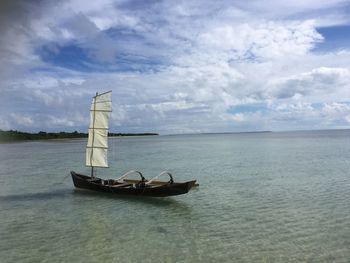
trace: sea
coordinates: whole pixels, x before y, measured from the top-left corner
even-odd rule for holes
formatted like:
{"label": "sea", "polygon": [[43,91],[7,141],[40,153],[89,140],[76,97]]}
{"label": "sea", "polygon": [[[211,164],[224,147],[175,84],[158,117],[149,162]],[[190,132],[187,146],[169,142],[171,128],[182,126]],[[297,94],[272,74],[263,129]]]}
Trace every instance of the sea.
{"label": "sea", "polygon": [[0,144],[0,262],[122,262],[333,262],[350,262],[350,130],[314,131],[183,135],[110,138],[109,169],[97,169],[97,176],[104,178],[116,178],[132,168],[142,172],[146,178],[152,178],[164,170],[170,171],[176,181],[198,180],[199,186],[185,195],[165,198],[116,196],[75,189],[69,174],[71,170],[89,175],[90,171],[85,165],[85,153],[86,139],[36,141]]}

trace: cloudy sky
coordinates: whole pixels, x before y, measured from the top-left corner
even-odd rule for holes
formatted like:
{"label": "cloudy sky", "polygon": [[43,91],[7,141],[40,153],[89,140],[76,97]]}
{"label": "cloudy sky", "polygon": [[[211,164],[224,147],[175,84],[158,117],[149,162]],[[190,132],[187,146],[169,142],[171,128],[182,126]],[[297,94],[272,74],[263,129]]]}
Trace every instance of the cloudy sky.
{"label": "cloudy sky", "polygon": [[0,130],[16,129],[26,131],[85,131],[89,120],[89,105],[95,92],[113,91],[113,110],[111,128],[112,132],[159,132],[163,134],[205,132],[350,128],[350,0],[295,0],[291,1],[269,0],[263,1],[159,0],[155,1],[133,0],[109,0],[23,1],[5,0],[0,2]]}

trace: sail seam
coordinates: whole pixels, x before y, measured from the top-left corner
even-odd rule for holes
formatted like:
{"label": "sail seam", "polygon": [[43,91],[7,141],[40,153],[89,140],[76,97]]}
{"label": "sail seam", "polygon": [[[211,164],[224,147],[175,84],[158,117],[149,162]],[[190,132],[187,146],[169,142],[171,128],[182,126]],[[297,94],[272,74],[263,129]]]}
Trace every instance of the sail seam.
{"label": "sail seam", "polygon": [[95,96],[93,97],[96,98],[97,96],[101,96],[111,92],[113,91],[112,90],[102,93],[98,94]]}
{"label": "sail seam", "polygon": [[95,103],[100,103],[111,102],[112,104],[112,101],[108,100],[104,100],[106,101],[99,101]]}
{"label": "sail seam", "polygon": [[86,165],[86,166],[91,167],[105,168],[107,168],[110,166],[105,166],[93,165],[95,166],[90,165]]}

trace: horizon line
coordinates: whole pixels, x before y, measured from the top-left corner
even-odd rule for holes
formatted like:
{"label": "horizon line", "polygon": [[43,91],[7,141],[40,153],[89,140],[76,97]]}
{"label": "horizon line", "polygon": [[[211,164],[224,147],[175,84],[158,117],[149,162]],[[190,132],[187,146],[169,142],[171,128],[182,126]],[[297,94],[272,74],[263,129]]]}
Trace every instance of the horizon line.
{"label": "horizon line", "polygon": [[[350,126],[349,128],[338,128],[316,129],[309,129],[287,130],[268,130],[246,131],[237,131],[215,132],[205,132],[183,133],[165,133],[163,134],[159,132],[121,132],[109,131],[109,133],[118,134],[146,134],[151,133],[158,134],[158,136],[166,136],[187,135],[200,135],[221,134],[236,134],[257,133],[273,133],[294,132],[301,132],[322,131],[335,131],[350,130]],[[9,132],[9,131],[13,131],[33,134],[42,132],[49,133],[72,133],[76,132],[81,133],[88,133],[75,130],[76,131],[51,131],[49,132],[41,130],[36,132],[24,131],[13,129],[8,130],[0,129],[0,131]]]}

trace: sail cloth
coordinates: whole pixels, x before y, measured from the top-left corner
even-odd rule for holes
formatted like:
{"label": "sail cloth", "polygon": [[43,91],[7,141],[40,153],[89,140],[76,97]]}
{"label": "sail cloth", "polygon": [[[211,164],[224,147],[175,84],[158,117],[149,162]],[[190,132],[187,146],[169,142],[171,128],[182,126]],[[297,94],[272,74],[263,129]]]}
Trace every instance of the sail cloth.
{"label": "sail cloth", "polygon": [[90,123],[88,135],[88,141],[86,149],[86,166],[99,167],[108,167],[107,153],[108,145],[108,132],[109,124],[108,124],[111,111],[112,111],[112,92],[111,91],[101,94],[97,94],[93,99],[92,104],[90,110]]}

